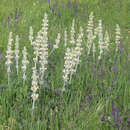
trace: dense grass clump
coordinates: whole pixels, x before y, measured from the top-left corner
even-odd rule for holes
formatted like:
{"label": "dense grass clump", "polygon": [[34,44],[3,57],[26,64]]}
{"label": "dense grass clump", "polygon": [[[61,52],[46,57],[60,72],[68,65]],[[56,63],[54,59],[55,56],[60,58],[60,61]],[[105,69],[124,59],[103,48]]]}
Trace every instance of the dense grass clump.
{"label": "dense grass clump", "polygon": [[34,0],[18,1],[20,0],[11,1],[1,0],[0,9],[0,40],[1,38],[0,47],[0,119],[0,130],[4,130],[8,129],[13,130],[78,130],[127,130],[130,126],[130,87],[129,83],[130,65],[129,37],[130,29],[129,19],[130,13],[129,7],[130,3],[126,0],[121,1],[119,0],[94,0],[96,1],[88,0],[65,0],[61,2],[60,0]]}

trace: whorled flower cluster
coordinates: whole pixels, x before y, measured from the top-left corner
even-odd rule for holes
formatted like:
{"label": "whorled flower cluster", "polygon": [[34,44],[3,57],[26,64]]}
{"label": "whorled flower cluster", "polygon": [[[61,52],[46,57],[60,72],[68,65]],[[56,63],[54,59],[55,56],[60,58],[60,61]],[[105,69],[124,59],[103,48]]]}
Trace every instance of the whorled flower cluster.
{"label": "whorled flower cluster", "polygon": [[[34,109],[34,105],[36,100],[38,99],[38,95],[37,91],[39,87],[38,86],[38,82],[41,86],[41,84],[44,80],[44,73],[47,68],[48,60],[48,35],[47,37],[48,31],[48,22],[47,15],[45,12],[44,17],[42,24],[42,28],[41,29],[38,33],[36,39],[33,43],[34,51],[34,55],[35,57],[33,59],[35,64],[33,68],[32,67],[33,72],[32,77],[32,85],[31,89],[33,93],[32,94],[33,104],[32,109]],[[37,63],[40,63],[40,67],[38,69]],[[39,74],[36,72],[39,71]]]}
{"label": "whorled flower cluster", "polygon": [[19,37],[20,36],[16,35],[15,48],[15,52],[14,50],[16,63],[17,74],[18,74],[19,70]]}
{"label": "whorled flower cluster", "polygon": [[104,41],[104,51],[109,51],[110,39],[108,31],[105,32]]}
{"label": "whorled flower cluster", "polygon": [[89,16],[89,18],[87,28],[87,34],[91,32],[92,34],[94,26],[93,24],[93,20],[94,16],[93,17],[93,12],[91,12]]}
{"label": "whorled flower cluster", "polygon": [[[41,30],[37,33],[37,37],[34,41],[33,34],[33,29],[34,28],[30,27],[29,38],[31,45],[33,45],[34,53],[34,59],[33,57],[34,62],[34,66],[32,69],[32,82],[31,87],[32,95],[31,95],[33,102],[32,109],[34,109],[36,100],[37,100],[39,95],[38,92],[39,86],[40,86],[44,85],[45,71],[47,70],[48,60],[49,55],[48,54],[48,17],[46,13],[45,13],[43,21]],[[75,27],[75,21],[73,20],[71,29],[70,38],[71,48],[67,48],[64,59],[65,60],[62,78],[63,78],[64,84],[63,90],[65,90],[65,86],[70,83],[71,83],[72,77],[77,70],[77,68],[80,62],[80,58],[82,53],[82,48],[83,30],[81,26],[80,29],[77,40],[75,37],[75,30],[74,25]],[[107,52],[110,44],[110,40],[108,32],[106,30],[104,37],[103,36],[103,31],[102,22],[103,21],[99,20],[98,27],[94,29],[93,19],[94,17],[92,12],[89,17],[89,19],[87,29],[87,51],[89,55],[92,48],[93,53],[93,57],[95,53],[99,48],[99,57],[97,58],[101,59],[102,56],[105,51]],[[12,32],[10,32],[6,55],[7,60],[5,63],[7,67],[8,79],[8,85],[9,83],[9,79],[11,71],[12,57],[13,59],[12,43],[13,39],[12,38]],[[27,78],[26,74],[27,70],[27,66],[29,63],[27,56],[27,50],[25,46],[22,52],[23,54],[22,65],[21,70],[22,68],[24,82],[24,84]],[[16,36],[15,49],[14,54],[15,52],[15,57],[17,73],[18,75],[19,67],[19,38],[20,37]],[[116,37],[115,41],[116,45],[116,50],[118,50],[118,48],[120,37],[120,29],[118,24],[116,27]],[[53,50],[58,48],[61,40],[61,35],[59,32],[55,41],[55,45],[53,46]],[[65,29],[64,34],[64,46],[66,50],[68,35],[67,37],[67,32]],[[94,44],[94,43],[97,39],[98,41],[98,45]],[[96,40],[93,39],[97,38],[96,39]]]}
{"label": "whorled flower cluster", "polygon": [[34,37],[33,36],[33,30],[32,26],[30,26],[29,33],[29,39],[32,46],[34,42],[33,41]]}
{"label": "whorled flower cluster", "polygon": [[53,45],[53,48],[49,54],[49,57],[54,51],[54,50],[58,48],[59,46],[59,44],[61,39],[61,35],[62,34],[58,33],[57,38],[55,40],[55,45]]}
{"label": "whorled flower cluster", "polygon": [[33,67],[32,70],[33,70],[32,75],[32,88],[31,86],[32,95],[31,95],[33,102],[32,109],[36,108],[35,107],[35,102],[38,98],[38,96],[39,96],[37,92],[38,88],[38,79],[39,77],[38,76],[36,67]]}
{"label": "whorled flower cluster", "polygon": [[[64,67],[63,72],[63,76],[64,86],[65,88],[65,85],[71,82],[72,75],[76,72],[78,64],[79,64],[80,60],[79,57],[80,59],[82,48],[81,46],[83,34],[83,30],[84,29],[80,28],[80,33],[78,38],[76,42],[76,47],[69,49],[71,48],[67,48],[67,51],[66,51],[64,59],[65,59]],[[64,87],[63,89],[65,89]]]}
{"label": "whorled flower cluster", "polygon": [[68,84],[67,83],[69,80],[69,75],[71,71],[70,71],[72,67],[71,68],[72,64],[72,62],[73,54],[72,56],[73,52],[72,54],[73,50],[69,48],[67,48],[64,59],[65,59],[64,67],[63,72],[63,78],[64,84]]}
{"label": "whorled flower cluster", "polygon": [[80,29],[79,35],[76,41],[76,47],[74,49],[74,56],[73,60],[75,64],[74,65],[72,73],[75,72],[76,72],[78,64],[80,63],[80,59],[79,59],[81,55],[82,49],[82,42],[83,34],[83,30],[81,26]]}
{"label": "whorled flower cluster", "polygon": [[64,46],[66,49],[67,43],[67,30],[65,28],[64,35]]}
{"label": "whorled flower cluster", "polygon": [[9,86],[10,75],[11,71],[11,67],[12,61],[11,61],[13,57],[12,43],[13,39],[12,36],[12,32],[10,32],[9,35],[8,44],[6,54],[7,54],[6,57],[7,61],[5,63],[7,67],[8,80],[8,84]]}
{"label": "whorled flower cluster", "polygon": [[104,44],[103,37],[103,31],[102,24],[102,20],[99,20],[98,27],[98,42],[99,50],[99,54],[98,59],[101,59],[101,57],[103,53]]}
{"label": "whorled flower cluster", "polygon": [[87,51],[89,56],[90,52],[93,42],[94,37],[95,39],[93,31],[94,27],[93,22],[94,15],[93,17],[93,12],[91,12],[89,17],[88,24],[86,32],[87,32]]}
{"label": "whorled flower cluster", "polygon": [[40,46],[39,55],[40,59],[39,63],[40,61],[40,75],[42,81],[43,79],[45,70],[47,69],[48,59],[48,35],[47,37],[48,31],[48,23],[47,14],[45,13],[42,26],[41,32],[42,40]]}
{"label": "whorled flower cluster", "polygon": [[22,67],[21,67],[23,74],[23,76],[24,84],[27,78],[26,74],[27,66],[29,63],[28,59],[27,58],[27,53],[28,55],[26,47],[24,45],[24,48],[22,52],[23,56],[22,63]]}
{"label": "whorled flower cluster", "polygon": [[115,39],[116,47],[116,51],[118,51],[119,45],[119,41],[120,43],[121,37],[120,28],[118,24],[116,26],[115,32],[116,34]]}
{"label": "whorled flower cluster", "polygon": [[75,20],[73,18],[72,25],[70,34],[71,38],[70,36],[70,42],[72,45],[75,44]]}
{"label": "whorled flower cluster", "polygon": [[42,41],[41,31],[40,30],[37,34],[36,40],[33,42],[34,53],[35,57],[34,56],[33,60],[35,64],[35,68],[36,66],[37,65],[40,54],[40,49]]}
{"label": "whorled flower cluster", "polygon": [[57,49],[59,45],[61,37],[60,33],[59,32],[55,41],[56,44],[52,47],[55,49]]}

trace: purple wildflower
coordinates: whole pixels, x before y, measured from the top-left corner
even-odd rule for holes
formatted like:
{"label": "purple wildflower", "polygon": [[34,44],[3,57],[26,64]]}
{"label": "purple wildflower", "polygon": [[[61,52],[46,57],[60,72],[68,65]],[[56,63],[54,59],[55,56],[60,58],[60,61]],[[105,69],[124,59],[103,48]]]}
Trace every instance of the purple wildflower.
{"label": "purple wildflower", "polygon": [[117,81],[117,77],[118,73],[116,73],[114,77],[114,81]]}
{"label": "purple wildflower", "polygon": [[50,3],[49,6],[50,11],[52,9]]}
{"label": "purple wildflower", "polygon": [[120,113],[120,108],[118,106],[117,108],[117,121],[120,121],[120,116],[119,111]]}
{"label": "purple wildflower", "polygon": [[117,76],[118,74],[117,69],[117,65],[116,67],[117,63],[117,56],[115,56],[114,59],[114,64],[112,68],[112,72],[116,72],[115,77],[114,75],[114,79],[112,85],[113,86],[115,81],[117,81]]}
{"label": "purple wildflower", "polygon": [[58,11],[58,15],[60,18],[60,11]]}
{"label": "purple wildflower", "polygon": [[115,64],[112,68],[112,72],[116,72],[116,66]]}
{"label": "purple wildflower", "polygon": [[106,111],[106,105],[104,108],[104,113],[102,118],[101,121],[105,121]]}
{"label": "purple wildflower", "polygon": [[56,0],[54,6],[54,8],[57,8],[58,4],[57,0]]}
{"label": "purple wildflower", "polygon": [[70,8],[71,8],[71,4],[70,0],[68,0],[67,7]]}
{"label": "purple wildflower", "polygon": [[113,120],[116,121],[115,113],[114,102],[112,100],[112,112]]}
{"label": "purple wildflower", "polygon": [[48,47],[50,50],[51,52],[53,48],[53,44],[49,44]]}
{"label": "purple wildflower", "polygon": [[15,16],[15,22],[17,25],[18,21],[18,11],[16,7]]}
{"label": "purple wildflower", "polygon": [[119,40],[120,50],[122,50],[123,49],[123,45],[121,40]]}
{"label": "purple wildflower", "polygon": [[74,6],[74,15],[76,15],[77,11],[77,1],[75,0],[74,3],[73,8]]}
{"label": "purple wildflower", "polygon": [[120,107],[118,107],[116,108],[117,116],[117,120],[116,120],[118,128],[120,128],[120,127],[122,123],[120,119]]}
{"label": "purple wildflower", "polygon": [[10,25],[10,16],[8,16],[8,28]]}
{"label": "purple wildflower", "polygon": [[51,10],[52,10],[50,2],[50,0],[48,0],[49,8]]}

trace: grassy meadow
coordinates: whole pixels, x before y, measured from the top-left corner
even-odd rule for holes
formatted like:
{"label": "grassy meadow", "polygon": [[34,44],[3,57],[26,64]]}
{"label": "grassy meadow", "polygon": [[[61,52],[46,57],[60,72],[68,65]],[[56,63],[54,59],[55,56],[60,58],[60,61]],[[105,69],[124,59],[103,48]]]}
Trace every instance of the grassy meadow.
{"label": "grassy meadow", "polygon": [[[130,127],[130,0],[0,0],[0,130],[128,130]],[[78,58],[74,64],[76,65],[74,75],[71,71],[69,82],[64,81],[63,75],[63,71],[66,61],[65,56],[69,55],[70,60],[69,63],[73,61],[72,55],[66,54],[69,49],[71,54],[74,49],[81,46]],[[10,51],[13,57],[10,57],[12,63],[5,64],[7,60],[7,54],[9,39],[10,32],[12,32],[12,50],[15,50],[16,36],[19,35],[19,71],[17,74],[15,54]],[[38,37],[38,33],[44,36],[46,36],[46,32],[41,32],[44,30],[45,12],[47,15],[48,23],[47,38],[47,48],[44,48],[41,44],[43,52],[39,53],[37,60],[36,58],[37,46],[40,38],[46,41],[46,37],[42,37]],[[109,45],[101,53],[100,39],[104,44],[106,40],[104,40],[106,29],[109,35]],[[94,39],[88,36],[87,32],[90,15],[93,12],[93,25],[89,26],[92,30]],[[32,79],[36,80],[33,85],[38,87],[33,94],[38,94],[34,107],[32,107],[34,102],[32,98]],[[74,40],[82,45],[72,45],[70,42],[73,22],[74,20]],[[119,46],[115,43],[116,36],[116,27],[118,24],[120,28]],[[26,45],[27,55],[28,62],[26,67],[22,64],[24,63],[23,58],[24,53],[23,50]],[[99,20],[102,20],[102,31],[96,34],[95,28],[99,26]],[[31,26],[33,30],[33,46],[29,39],[29,32]],[[23,76],[23,70],[26,70],[25,82]],[[65,29],[67,33],[66,46],[65,43]],[[7,70],[8,64],[11,68],[9,74]],[[58,41],[58,33],[60,38],[58,46],[55,46]],[[46,50],[47,49],[47,54],[40,57]],[[46,69],[45,73],[41,77],[43,69]],[[38,76],[31,77],[37,71]],[[89,42],[93,44],[90,48],[89,48]],[[104,37],[100,38],[99,33]],[[66,88],[63,92],[61,88]],[[95,44],[95,50],[92,49]],[[88,55],[88,47],[90,51]],[[98,56],[102,54],[100,59]],[[41,62],[45,59],[45,63]],[[41,65],[43,68],[40,70]]]}

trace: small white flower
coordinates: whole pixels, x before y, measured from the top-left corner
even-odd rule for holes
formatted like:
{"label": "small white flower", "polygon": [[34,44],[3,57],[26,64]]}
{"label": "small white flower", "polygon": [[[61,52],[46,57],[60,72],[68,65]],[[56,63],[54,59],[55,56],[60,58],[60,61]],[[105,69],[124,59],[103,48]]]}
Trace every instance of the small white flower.
{"label": "small white flower", "polygon": [[108,31],[105,32],[104,41],[104,47],[105,51],[108,51],[109,49],[110,40],[109,36]]}
{"label": "small white flower", "polygon": [[83,34],[83,30],[80,26],[80,30],[78,38],[76,42],[76,47],[69,49],[71,48],[67,48],[67,50],[65,54],[65,58],[64,56],[65,61],[64,65],[63,74],[62,79],[63,77],[64,85],[65,85],[69,82],[71,82],[71,80],[73,73],[75,73],[77,69],[77,67],[80,61],[80,59],[79,59],[81,55],[82,48],[81,46]]}
{"label": "small white flower", "polygon": [[[32,88],[31,86],[31,89],[35,94],[38,89],[38,87],[37,86],[33,86]],[[34,84],[31,85],[38,85],[36,84],[32,83]]]}
{"label": "small white flower", "polygon": [[12,38],[12,32],[10,32],[9,35],[8,43],[7,48],[6,55],[7,53],[6,57],[7,61],[5,63],[7,67],[8,79],[8,84],[9,86],[10,75],[11,71],[11,67],[12,61],[11,61],[13,57],[12,44],[13,39]]}
{"label": "small white flower", "polygon": [[23,53],[22,66],[21,68],[23,72],[23,77],[25,83],[26,77],[26,72],[27,66],[29,63],[29,61],[27,59],[27,50],[25,46],[24,47],[24,48],[22,52]]}
{"label": "small white flower", "polygon": [[57,43],[53,46],[55,50],[56,49],[57,49],[60,42],[61,36],[59,32],[55,41]]}
{"label": "small white flower", "polygon": [[93,12],[91,12],[89,16],[88,25],[87,29],[87,33],[91,33],[89,32],[93,31],[93,25],[94,27],[93,22],[94,15],[93,17]]}
{"label": "small white flower", "polygon": [[88,22],[87,31],[86,30],[87,34],[87,51],[89,56],[90,52],[94,38],[95,38],[95,36],[93,32],[93,28],[94,24],[93,26],[93,21],[94,15],[93,17],[93,12],[91,12],[89,18]]}
{"label": "small white flower", "polygon": [[119,42],[121,38],[120,28],[118,24],[116,26],[115,32],[116,30],[115,34],[116,32],[115,44],[116,42],[116,51],[118,51],[119,46]]}
{"label": "small white flower", "polygon": [[32,96],[31,96],[33,100],[32,110],[33,109],[34,109],[35,102],[38,98],[38,94],[36,93],[39,87],[38,86],[38,80],[39,76],[37,75],[37,71],[36,67],[33,67],[32,70],[33,70],[32,77],[32,87],[31,88],[32,92]]}
{"label": "small white flower", "polygon": [[33,44],[33,38],[34,40],[33,34],[33,30],[32,26],[30,26],[29,33],[29,39],[31,43],[32,46]]}
{"label": "small white flower", "polygon": [[48,60],[48,35],[47,37],[48,32],[47,34],[48,28],[48,23],[47,14],[45,13],[42,26],[41,32],[42,36],[42,40],[40,46],[39,55],[40,59],[39,63],[40,61],[40,71],[41,79],[42,81],[44,77],[44,73],[47,68]]}
{"label": "small white flower", "polygon": [[70,42],[71,44],[75,44],[75,26],[74,28],[75,24],[75,20],[73,19],[72,23],[71,32],[71,36],[70,40],[71,38]]}
{"label": "small white flower", "polygon": [[99,50],[99,56],[100,54],[99,58],[101,59],[101,57],[103,53],[104,44],[103,37],[103,33],[102,24],[102,20],[99,20],[98,31],[98,36],[99,42],[98,40]]}
{"label": "small white flower", "polygon": [[37,93],[33,93],[31,97],[32,97],[33,101],[36,101],[37,100],[39,95]]}
{"label": "small white flower", "polygon": [[16,38],[15,47],[15,55],[16,65],[17,73],[18,75],[19,63],[19,36],[17,34]]}
{"label": "small white flower", "polygon": [[67,44],[67,32],[65,28],[64,35],[64,45],[66,48]]}

